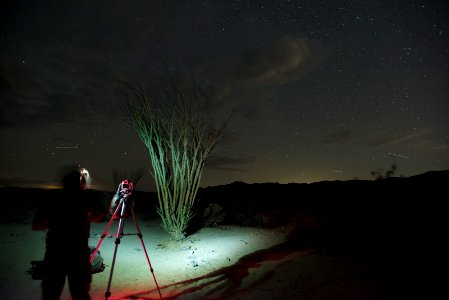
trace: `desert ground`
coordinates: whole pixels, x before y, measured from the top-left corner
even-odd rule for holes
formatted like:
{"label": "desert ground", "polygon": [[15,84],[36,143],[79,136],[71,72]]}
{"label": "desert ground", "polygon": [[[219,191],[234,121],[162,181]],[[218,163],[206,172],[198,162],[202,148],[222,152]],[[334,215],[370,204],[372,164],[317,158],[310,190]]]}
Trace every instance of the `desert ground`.
{"label": "desert ground", "polygon": [[[124,234],[118,247],[110,289],[112,299],[229,299],[233,300],[260,299],[336,300],[433,299],[447,298],[447,283],[444,274],[447,258],[447,221],[444,197],[449,171],[427,173],[415,177],[376,181],[326,182],[308,185],[248,184],[239,183],[208,189],[202,194],[203,204],[197,207],[197,222],[183,241],[174,241],[160,225],[160,219],[154,210],[144,208],[148,201],[136,202],[136,219],[141,231],[153,272],[148,265],[140,239],[135,234],[137,230],[131,216],[125,218]],[[0,299],[41,299],[41,280],[33,280],[28,271],[31,267],[31,261],[42,260],[44,255],[46,231],[31,231],[31,223],[35,206],[30,199],[44,199],[49,191],[10,189],[4,189],[1,194],[7,203],[0,212]],[[101,239],[110,219],[106,218],[103,222],[91,224],[89,245],[96,246],[102,240],[99,250],[106,266],[102,272],[94,274],[91,290],[92,299],[104,299],[110,277],[116,238],[112,235]],[[114,220],[107,234],[117,234],[118,224]],[[61,299],[71,299],[66,285]]]}
{"label": "desert ground", "polygon": [[[389,274],[376,267],[363,257],[352,257],[339,253],[332,253],[310,245],[300,246],[288,241],[292,228],[284,227],[267,229],[250,227],[228,226],[204,227],[181,241],[173,241],[161,227],[158,219],[148,219],[136,215],[153,271],[151,272],[146,260],[140,239],[134,235],[124,235],[117,249],[116,261],[111,282],[111,299],[161,299],[195,299],[396,299]],[[18,224],[1,224],[0,294],[2,299],[40,299],[40,281],[32,279],[28,272],[31,261],[42,259],[44,254],[45,231],[32,231],[30,225],[25,223]],[[108,284],[115,245],[115,237],[110,236],[103,239],[99,250],[106,266],[104,271],[93,275],[93,281],[91,291],[92,299],[104,299]],[[106,222],[92,224],[90,245],[96,246],[106,228]],[[123,233],[137,233],[136,228],[131,218],[126,218]],[[116,221],[109,228],[109,234],[116,234],[118,227]],[[70,299],[67,283],[61,299]],[[63,244],[60,251],[64,251]]]}

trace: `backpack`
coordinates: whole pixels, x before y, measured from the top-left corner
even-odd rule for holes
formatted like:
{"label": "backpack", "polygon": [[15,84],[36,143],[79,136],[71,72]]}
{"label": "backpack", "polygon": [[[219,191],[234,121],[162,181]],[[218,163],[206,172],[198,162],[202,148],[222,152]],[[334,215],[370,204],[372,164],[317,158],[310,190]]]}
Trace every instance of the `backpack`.
{"label": "backpack", "polygon": [[[92,270],[92,274],[98,273],[103,271],[105,268],[105,264],[104,264],[102,256],[100,255],[100,251],[97,251],[91,263]],[[90,255],[92,255],[95,250],[96,247],[90,246],[89,247],[90,251]]]}

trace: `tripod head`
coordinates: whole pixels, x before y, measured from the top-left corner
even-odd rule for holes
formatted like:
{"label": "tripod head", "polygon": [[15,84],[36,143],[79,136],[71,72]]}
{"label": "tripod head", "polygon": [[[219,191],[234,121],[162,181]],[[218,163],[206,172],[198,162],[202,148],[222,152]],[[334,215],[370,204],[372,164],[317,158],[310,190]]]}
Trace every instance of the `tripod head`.
{"label": "tripod head", "polygon": [[128,200],[131,196],[134,190],[134,184],[131,180],[125,179],[119,184],[119,185],[116,192],[111,201],[110,207],[109,211],[112,215],[119,204],[123,201],[127,204]]}
{"label": "tripod head", "polygon": [[118,187],[117,192],[120,198],[127,198],[131,196],[133,191],[134,191],[134,183],[131,181],[127,179],[125,179],[120,183]]}

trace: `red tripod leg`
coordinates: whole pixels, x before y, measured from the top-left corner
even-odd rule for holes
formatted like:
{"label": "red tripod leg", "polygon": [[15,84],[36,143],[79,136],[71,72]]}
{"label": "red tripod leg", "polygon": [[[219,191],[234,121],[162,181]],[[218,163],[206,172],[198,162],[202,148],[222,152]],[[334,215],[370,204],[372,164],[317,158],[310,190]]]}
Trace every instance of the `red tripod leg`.
{"label": "red tripod leg", "polygon": [[90,262],[92,263],[93,259],[98,251],[98,250],[102,243],[104,239],[107,235],[109,231],[110,225],[111,227],[112,222],[115,218],[123,202],[123,199],[122,199],[116,209],[110,220],[107,225],[99,241],[90,258]]}

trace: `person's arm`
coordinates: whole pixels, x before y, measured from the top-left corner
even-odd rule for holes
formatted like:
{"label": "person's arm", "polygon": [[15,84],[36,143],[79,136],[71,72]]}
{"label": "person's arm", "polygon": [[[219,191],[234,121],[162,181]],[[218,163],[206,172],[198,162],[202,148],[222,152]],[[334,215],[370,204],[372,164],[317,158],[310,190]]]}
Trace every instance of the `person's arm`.
{"label": "person's arm", "polygon": [[[109,212],[111,216],[114,216],[114,214],[116,210],[120,200],[120,197],[118,191],[117,194],[116,192],[111,200],[109,208]],[[119,218],[118,217],[116,214],[115,219]],[[118,214],[120,214],[119,212]]]}

